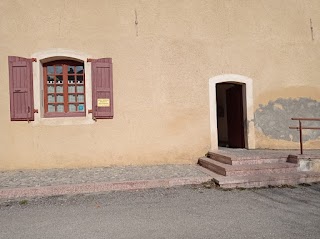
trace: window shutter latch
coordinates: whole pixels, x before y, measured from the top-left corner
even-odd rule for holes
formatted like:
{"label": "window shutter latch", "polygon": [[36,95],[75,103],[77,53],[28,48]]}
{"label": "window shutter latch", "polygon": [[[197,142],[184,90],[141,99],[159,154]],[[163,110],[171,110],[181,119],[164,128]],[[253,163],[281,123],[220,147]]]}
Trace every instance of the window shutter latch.
{"label": "window shutter latch", "polygon": [[[38,113],[38,109],[33,109],[33,113]],[[28,105],[28,113],[30,113],[31,109],[30,105],[29,107]],[[27,122],[30,123],[30,119],[28,119]]]}
{"label": "window shutter latch", "polygon": [[[28,113],[32,112],[31,111],[31,107],[29,105],[28,107]],[[38,113],[38,109],[34,109],[33,112],[34,113]]]}
{"label": "window shutter latch", "polygon": [[[90,109],[89,108],[88,113],[92,114],[94,112],[92,111],[94,110]],[[93,115],[92,119],[95,121],[97,121],[97,120]]]}

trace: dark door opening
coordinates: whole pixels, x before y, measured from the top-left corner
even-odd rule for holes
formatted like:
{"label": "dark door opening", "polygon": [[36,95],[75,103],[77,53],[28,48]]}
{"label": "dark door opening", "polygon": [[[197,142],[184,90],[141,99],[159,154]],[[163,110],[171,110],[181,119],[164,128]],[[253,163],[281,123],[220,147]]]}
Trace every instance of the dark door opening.
{"label": "dark door opening", "polygon": [[244,119],[244,104],[243,89],[244,85],[240,84],[228,83],[220,83],[216,85],[216,91],[217,113],[218,135],[218,145],[223,147],[238,148],[245,148]]}

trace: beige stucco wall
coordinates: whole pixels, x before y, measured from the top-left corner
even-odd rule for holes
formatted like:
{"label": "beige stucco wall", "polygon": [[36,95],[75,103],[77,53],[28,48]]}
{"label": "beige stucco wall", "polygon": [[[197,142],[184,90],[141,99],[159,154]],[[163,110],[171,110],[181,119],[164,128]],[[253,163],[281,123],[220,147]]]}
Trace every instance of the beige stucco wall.
{"label": "beige stucco wall", "polygon": [[[93,1],[79,0],[1,0],[0,5],[0,110],[0,170],[31,168],[81,167],[138,164],[193,163],[210,149],[210,135],[209,78],[224,74],[238,74],[251,78],[253,82],[253,96],[254,110],[280,98],[291,99],[302,97],[320,101],[320,43],[320,1],[316,0],[228,0],[178,0],[174,1],[168,0],[97,0]],[[23,122],[10,122],[8,68],[7,57],[11,55],[30,57],[37,53],[56,48],[67,49],[94,57],[113,57],[114,91],[114,120],[101,120],[88,124],[38,124]],[[277,148],[286,147],[298,147],[298,143],[285,140],[274,139],[256,128],[255,147]],[[311,140],[306,144],[310,147],[319,148],[320,140]],[[311,36],[310,17],[313,23],[314,41]]]}

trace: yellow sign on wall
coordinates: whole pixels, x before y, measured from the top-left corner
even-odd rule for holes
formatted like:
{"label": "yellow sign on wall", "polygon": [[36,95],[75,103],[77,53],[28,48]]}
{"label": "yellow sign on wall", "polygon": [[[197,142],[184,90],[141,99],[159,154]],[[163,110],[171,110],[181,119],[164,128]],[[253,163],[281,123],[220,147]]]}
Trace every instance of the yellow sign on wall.
{"label": "yellow sign on wall", "polygon": [[110,107],[110,99],[106,98],[99,98],[101,99],[97,99],[97,106],[100,107]]}

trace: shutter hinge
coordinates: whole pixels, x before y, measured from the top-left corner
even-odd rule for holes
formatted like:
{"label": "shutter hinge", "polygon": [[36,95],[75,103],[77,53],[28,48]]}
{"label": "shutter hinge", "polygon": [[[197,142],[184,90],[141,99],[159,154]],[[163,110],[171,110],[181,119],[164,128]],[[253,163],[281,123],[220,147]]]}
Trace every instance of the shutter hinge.
{"label": "shutter hinge", "polygon": [[37,59],[35,58],[31,58],[32,62],[37,62]]}
{"label": "shutter hinge", "polygon": [[94,59],[88,58],[87,57],[87,62],[92,62],[93,60]]}
{"label": "shutter hinge", "polygon": [[34,113],[39,113],[38,110],[39,109],[34,109]]}

